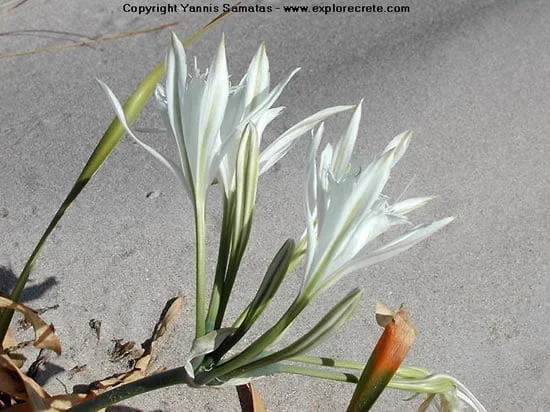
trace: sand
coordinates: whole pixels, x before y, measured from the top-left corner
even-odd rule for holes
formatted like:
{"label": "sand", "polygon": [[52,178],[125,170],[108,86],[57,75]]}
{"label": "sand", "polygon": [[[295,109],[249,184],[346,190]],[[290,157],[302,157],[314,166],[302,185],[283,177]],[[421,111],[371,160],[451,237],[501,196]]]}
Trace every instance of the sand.
{"label": "sand", "polygon": [[[223,31],[226,36],[230,72],[239,80],[260,42],[265,42],[270,59],[273,84],[295,67],[303,68],[278,101],[288,109],[264,134],[267,143],[295,122],[324,107],[365,100],[357,153],[371,159],[394,135],[411,128],[415,135],[406,155],[394,171],[386,194],[395,199],[414,176],[405,196],[438,195],[438,199],[412,217],[415,224],[455,215],[453,224],[401,256],[349,276],[316,301],[284,339],[294,339],[355,286],[365,287],[364,302],[345,328],[314,350],[314,354],[365,361],[380,333],[372,315],[377,299],[395,308],[404,302],[420,334],[406,362],[457,377],[492,411],[549,411],[548,257],[548,206],[550,58],[548,51],[550,8],[544,1],[443,1],[405,2],[410,13],[286,13],[277,7],[293,4],[278,1],[251,3],[275,8],[270,12],[236,13],[194,43],[188,50],[206,68]],[[52,393],[62,393],[64,388],[87,383],[124,369],[124,364],[108,361],[112,339],[146,340],[167,300],[177,295],[185,296],[184,312],[160,350],[158,365],[180,366],[185,358],[193,335],[193,224],[191,206],[173,177],[149,155],[125,137],[68,212],[40,255],[23,301],[34,308],[60,305],[43,316],[55,325],[63,344],[63,355],[52,359],[38,379]],[[0,256],[2,292],[14,285],[9,268],[18,273],[114,115],[95,78],[104,80],[122,100],[166,53],[171,31],[167,30],[81,47],[0,60]],[[173,28],[183,38],[217,15],[209,12],[125,13],[121,1],[82,2],[30,0],[1,20],[0,53],[9,53],[151,27],[181,19],[185,22]],[[228,315],[233,318],[255,291],[272,256],[286,238],[299,236],[305,226],[303,199],[305,138],[279,165],[261,177],[255,227]],[[278,374],[255,384],[270,411],[343,411],[353,391],[353,385]],[[204,390],[175,387],[146,394],[123,404],[149,411],[239,411],[234,389]],[[271,325],[295,296],[302,273],[299,269],[284,287],[252,335]],[[209,269],[214,266],[221,205],[218,189],[214,188],[209,199]],[[375,409],[379,411],[413,410],[418,403],[403,403],[404,393],[385,391]],[[138,127],[158,127],[161,123],[153,104],[149,104],[137,122]],[[173,153],[173,142],[163,135],[145,135],[145,140],[164,153]],[[341,115],[326,126],[333,140],[349,117]],[[89,325],[90,318],[103,321],[99,344]],[[86,369],[70,378],[69,369],[85,363]]]}

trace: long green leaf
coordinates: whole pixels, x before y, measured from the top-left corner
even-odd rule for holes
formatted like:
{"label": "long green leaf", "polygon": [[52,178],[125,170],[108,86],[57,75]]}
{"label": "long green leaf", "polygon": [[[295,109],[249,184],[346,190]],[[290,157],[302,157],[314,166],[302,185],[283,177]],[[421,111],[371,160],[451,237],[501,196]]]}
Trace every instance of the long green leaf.
{"label": "long green leaf", "polygon": [[[312,329],[296,341],[285,348],[262,358],[260,358],[238,369],[235,374],[246,373],[255,369],[259,369],[285,360],[291,357],[297,356],[306,352],[315,346],[319,344],[326,338],[337,331],[350,317],[357,307],[362,296],[362,290],[356,288],[351,292],[328,312]],[[230,374],[229,377],[235,377]]]}
{"label": "long green leaf", "polygon": [[218,349],[212,354],[211,358],[216,362],[224,356],[248,331],[269,304],[282,282],[288,272],[288,267],[290,262],[290,258],[294,249],[294,240],[288,239],[279,250],[269,266],[262,282],[254,298],[238,319],[243,319],[236,322],[238,328],[233,335],[229,336]]}
{"label": "long green leaf", "polygon": [[[23,291],[36,260],[45,242],[67,210],[104,162],[125,134],[125,130],[119,120],[115,117],[101,139],[81,172],[72,188],[38,242],[19,277],[9,298],[17,303],[20,299]],[[164,73],[164,62],[160,62],[152,69],[127,100],[124,105],[124,111],[129,124],[132,124],[153,92],[157,83],[161,80]],[[182,42],[185,47],[223,18],[232,13],[228,12],[221,14],[187,39]],[[13,316],[13,310],[4,310],[0,315],[0,342],[3,340]]]}

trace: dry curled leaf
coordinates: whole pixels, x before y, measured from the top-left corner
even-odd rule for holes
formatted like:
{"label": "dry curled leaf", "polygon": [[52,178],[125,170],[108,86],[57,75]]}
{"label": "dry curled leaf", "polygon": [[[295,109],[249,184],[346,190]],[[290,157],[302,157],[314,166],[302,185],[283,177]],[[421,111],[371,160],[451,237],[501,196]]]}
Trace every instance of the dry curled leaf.
{"label": "dry curled leaf", "polygon": [[378,325],[382,327],[384,327],[394,319],[395,313],[386,305],[380,302],[376,302],[376,306],[375,317]]}
{"label": "dry curled leaf", "polygon": [[[152,372],[149,369],[153,359],[158,339],[164,335],[181,310],[184,298],[180,296],[169,301],[166,306],[155,328],[151,338],[142,344],[144,350],[142,355],[136,359],[132,369],[127,372],[113,375],[102,380],[94,382],[90,386],[90,393],[96,395],[114,387],[134,381],[164,370],[164,368],[158,368]],[[133,342],[126,342],[126,345],[119,340],[119,352],[124,353],[126,349],[130,352],[133,348]]]}
{"label": "dry curled leaf", "polygon": [[90,395],[80,394],[67,394],[55,396],[51,396],[32,379],[23,373],[11,360],[7,355],[0,355],[0,391],[10,396],[14,402],[22,402],[11,408],[10,411],[65,411],[78,404],[90,398]]}
{"label": "dry curled leaf", "polygon": [[58,354],[61,354],[61,345],[59,340],[55,334],[55,331],[53,325],[49,325],[44,322],[33,309],[4,297],[0,297],[0,308],[5,309],[11,309],[22,313],[31,324],[34,330],[35,334],[34,346],[43,349],[49,349],[54,351]]}

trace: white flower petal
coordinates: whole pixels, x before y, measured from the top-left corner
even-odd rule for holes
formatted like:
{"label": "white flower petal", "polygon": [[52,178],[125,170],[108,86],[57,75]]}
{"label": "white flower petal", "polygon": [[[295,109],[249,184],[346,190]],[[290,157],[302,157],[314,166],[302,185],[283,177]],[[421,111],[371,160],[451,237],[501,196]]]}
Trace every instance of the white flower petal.
{"label": "white flower petal", "polygon": [[217,136],[223,121],[229,94],[228,72],[225,53],[224,40],[223,35],[216,57],[209,70],[200,109],[198,160],[195,181],[197,186],[196,190],[200,190],[205,193],[210,183],[208,180],[209,154],[213,154],[216,150]]}
{"label": "white flower petal", "polygon": [[405,152],[408,147],[412,133],[411,131],[407,131],[395,136],[386,147],[383,153],[385,153],[393,149],[394,149],[394,157],[392,167],[399,161]]}
{"label": "white flower petal", "polygon": [[316,258],[317,262],[314,266],[315,271],[332,253],[332,249],[342,241],[347,233],[356,223],[362,214],[371,207],[378,197],[389,177],[393,156],[393,151],[389,151],[374,162],[372,166],[362,173],[352,189],[349,184],[354,182],[351,176],[342,180],[336,185],[331,185],[331,202],[324,221],[319,221],[319,244],[323,246],[322,253]]}
{"label": "white flower petal", "polygon": [[343,265],[355,257],[366,245],[374,240],[381,234],[385,232],[391,227],[398,224],[404,224],[409,223],[406,218],[386,213],[386,211],[379,211],[375,213],[367,213],[352,229],[348,231],[336,247],[334,254],[335,257],[327,269],[327,273],[335,272]]}
{"label": "white flower petal", "polygon": [[307,240],[306,275],[302,283],[302,290],[309,281],[307,275],[312,272],[310,270],[316,248],[317,238],[317,225],[316,221],[317,215],[317,207],[315,203],[317,196],[317,171],[315,157],[324,132],[324,125],[322,122],[317,131],[313,137],[310,143],[307,166],[306,208]]}
{"label": "white flower petal", "polygon": [[295,143],[296,139],[313,128],[319,123],[325,120],[329,117],[336,114],[349,110],[355,106],[334,106],[320,111],[297,123],[286,131],[273,142],[261,153],[260,160],[260,174],[264,173],[285,155],[292,147]]}
{"label": "white flower petal", "polygon": [[171,47],[169,50],[166,61],[166,91],[167,111],[170,124],[177,139],[179,139],[178,146],[183,145],[183,128],[181,116],[182,109],[185,104],[185,91],[187,75],[186,55],[181,42],[174,33],[172,33],[171,42]]}
{"label": "white flower petal", "polygon": [[332,171],[337,180],[343,177],[344,174],[350,163],[351,157],[357,136],[361,117],[362,104],[363,100],[356,106],[356,108],[344,136],[340,139],[335,148],[334,158],[332,162]]}
{"label": "white flower petal", "polygon": [[414,210],[423,206],[436,197],[432,196],[430,197],[424,197],[410,198],[400,202],[392,204],[389,209],[391,213],[402,215],[404,215]]}
{"label": "white flower petal", "polygon": [[122,106],[114,94],[107,85],[100,80],[96,79],[109,98],[109,100],[115,111],[116,115],[128,134],[140,145],[156,158],[159,161],[170,170],[171,170],[181,183],[188,194],[191,194],[189,184],[185,178],[183,171],[171,161],[143,142],[138,138],[135,135],[128,126]]}
{"label": "white flower petal", "polygon": [[292,78],[300,69],[298,68],[294,70],[274,88],[269,93],[262,102],[258,104],[258,105],[249,115],[249,116],[244,119],[246,121],[261,112],[272,106],[279,97],[282,92],[286,86]]}
{"label": "white flower petal", "polygon": [[249,66],[246,77],[246,91],[245,106],[248,112],[252,111],[257,105],[269,92],[270,80],[269,67],[269,63],[263,42],[252,60]]}
{"label": "white flower petal", "polygon": [[260,140],[266,127],[277,117],[281,114],[285,107],[278,107],[276,108],[268,109],[263,113],[256,119],[251,119],[250,121],[256,124],[257,129]]}
{"label": "white flower petal", "polygon": [[420,226],[378,249],[364,256],[360,256],[350,261],[342,268],[342,272],[340,276],[370,265],[380,262],[395,256],[410,248],[425,239],[451,222],[455,218],[449,217],[434,222],[430,224]]}

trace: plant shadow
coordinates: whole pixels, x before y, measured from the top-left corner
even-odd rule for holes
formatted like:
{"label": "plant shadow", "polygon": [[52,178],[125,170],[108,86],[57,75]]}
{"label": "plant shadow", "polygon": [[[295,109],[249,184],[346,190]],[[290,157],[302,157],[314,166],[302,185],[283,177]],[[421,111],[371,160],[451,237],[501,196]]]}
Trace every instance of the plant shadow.
{"label": "plant shadow", "polygon": [[[22,295],[21,302],[27,302],[35,300],[41,297],[51,288],[58,284],[56,277],[50,276],[39,283],[25,287]],[[18,277],[11,267],[0,265],[0,296],[9,296],[17,281]]]}

